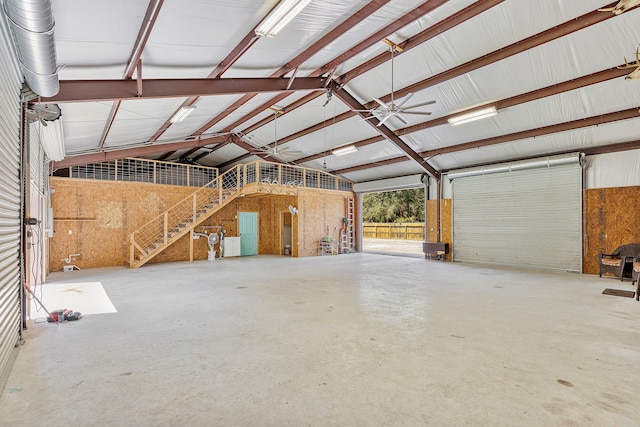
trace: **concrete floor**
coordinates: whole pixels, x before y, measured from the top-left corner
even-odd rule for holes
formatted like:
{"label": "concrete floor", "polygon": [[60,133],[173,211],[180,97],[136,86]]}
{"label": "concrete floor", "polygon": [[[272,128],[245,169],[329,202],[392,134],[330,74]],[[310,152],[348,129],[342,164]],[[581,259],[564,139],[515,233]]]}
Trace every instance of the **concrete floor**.
{"label": "concrete floor", "polygon": [[422,247],[422,241],[406,240],[381,239],[373,238],[363,238],[363,252],[368,253],[394,255],[415,257],[424,259],[424,255]]}
{"label": "concrete floor", "polygon": [[631,290],[630,283],[595,276],[521,270],[365,254],[301,258],[266,256],[144,266],[137,270],[111,268],[51,274],[49,283],[101,281],[118,313],[88,315],[73,323],[31,325],[0,401],[0,426],[72,425],[76,426],[640,426],[640,304],[633,299],[600,294],[605,287]]}

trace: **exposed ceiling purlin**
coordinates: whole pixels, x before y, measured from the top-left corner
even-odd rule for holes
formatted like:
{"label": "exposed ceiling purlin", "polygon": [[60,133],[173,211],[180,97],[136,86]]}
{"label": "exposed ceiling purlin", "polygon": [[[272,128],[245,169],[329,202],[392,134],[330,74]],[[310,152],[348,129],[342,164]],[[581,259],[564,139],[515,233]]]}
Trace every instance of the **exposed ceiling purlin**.
{"label": "exposed ceiling purlin", "polygon": [[[387,139],[395,145],[414,161],[426,172],[434,178],[439,180],[440,173],[430,165],[426,161],[398,136],[385,125],[380,122],[377,118],[374,117],[364,121]],[[338,97],[353,110],[364,110],[364,107],[344,88],[340,89],[337,83],[331,81],[330,86],[337,97]],[[364,119],[368,113],[362,112],[357,113]]]}
{"label": "exposed ceiling purlin", "polygon": [[626,110],[579,119],[529,130],[512,133],[470,142],[421,152],[420,154],[426,157],[483,147],[496,144],[540,136],[592,126],[599,125],[632,118],[638,118],[639,114],[637,107]]}
{"label": "exposed ceiling purlin", "polygon": [[[609,13],[603,13],[596,10],[519,41],[505,47],[496,50],[488,54],[470,61],[398,90],[394,94],[395,98],[400,98],[410,93],[420,91],[468,73],[538,46],[565,36],[616,16]],[[385,102],[390,101],[391,94],[378,98]],[[378,105],[372,101],[365,105],[365,108],[371,108]]]}
{"label": "exposed ceiling purlin", "polygon": [[[498,110],[519,105],[528,102],[555,95],[590,85],[621,77],[628,73],[628,70],[616,67],[612,68],[550,86],[490,103],[495,106]],[[467,113],[487,107],[485,105],[461,111],[456,113],[440,117],[435,119],[399,129],[394,132],[398,135],[402,136],[437,126],[441,125],[448,124],[448,119],[463,113]],[[386,138],[380,137],[374,137],[352,143],[359,148],[377,142],[383,141]],[[302,163],[318,159],[324,157],[325,153],[319,153],[299,159],[293,161],[297,163]]]}
{"label": "exposed ceiling purlin", "polygon": [[[568,22],[530,37],[488,54],[483,57],[472,60],[459,66],[430,77],[407,87],[397,90],[394,95],[399,98],[413,92],[427,88],[462,75],[482,67],[563,36],[607,19],[615,15],[594,11]],[[432,27],[409,39],[411,43],[406,43],[403,52],[410,48],[415,47],[418,42],[422,43],[437,34]],[[478,2],[463,11],[460,15],[456,15],[456,21],[464,22],[473,13],[480,14],[481,10],[475,9],[482,2]],[[448,117],[415,125],[410,132],[445,123]],[[625,70],[608,70],[612,75],[625,75]],[[388,60],[388,55],[382,54],[357,68],[363,67],[370,62],[377,62],[379,57],[385,56]],[[373,101],[365,104],[364,109],[374,108],[377,104]],[[343,76],[348,75],[352,71],[348,71],[335,80],[342,86]],[[389,101],[391,94],[379,98],[385,102]],[[409,132],[396,131],[397,135],[403,135]],[[497,0],[493,0],[483,6],[494,2],[501,3]],[[545,90],[553,90],[553,86]],[[521,99],[518,103],[526,101]],[[504,109],[506,105],[499,107]],[[306,129],[312,129],[315,125]],[[432,34],[428,38],[427,34]]]}
{"label": "exposed ceiling purlin", "polygon": [[[346,31],[389,2],[391,0],[376,0],[370,2],[317,41],[275,72],[270,75],[270,77],[283,77],[292,70],[297,68],[310,58],[339,37]],[[203,133],[226,117],[256,96],[256,93],[251,93],[247,91],[246,95],[229,106],[224,111],[213,118],[193,133],[193,135],[198,135]],[[319,75],[310,77],[321,77]]]}
{"label": "exposed ceiling purlin", "polygon": [[[391,34],[432,11],[450,0],[430,0],[420,5],[411,11],[341,54],[326,64],[309,74],[308,77],[318,77],[329,73],[327,84],[330,81],[337,67],[351,58],[372,46]],[[223,131],[231,131],[262,112],[268,107],[286,98],[287,97],[282,94],[266,102],[224,129]],[[296,101],[285,108],[285,114],[321,96],[325,92],[319,91],[306,95],[305,99]],[[249,128],[242,131],[248,133],[272,121],[274,116],[269,115],[268,117],[253,125]],[[477,3],[481,3],[485,0],[481,0]]]}
{"label": "exposed ceiling purlin", "polygon": [[[57,95],[49,98],[41,98],[38,103],[53,103],[122,100],[133,100],[163,98],[176,98],[190,96],[204,96],[228,94],[241,94],[247,91],[258,93],[263,92],[276,92],[285,91],[290,80],[286,78],[239,78],[217,79],[195,78],[197,79],[151,79],[143,80],[144,91],[141,97],[137,95],[137,83],[133,80],[60,80],[60,90]],[[302,77],[295,79],[291,86],[291,91],[323,89],[326,81],[321,77]]]}
{"label": "exposed ceiling purlin", "polygon": [[[140,77],[141,72],[139,67],[142,53],[154,26],[158,15],[165,0],[151,0],[144,17],[126,67],[123,75],[123,79],[131,79],[136,68],[138,68],[138,77]],[[111,128],[114,122],[122,102],[118,100],[113,105],[105,124],[105,127],[100,139],[98,148],[102,149],[105,143]]]}
{"label": "exposed ceiling purlin", "polygon": [[[223,132],[231,132],[241,124],[261,113],[268,108],[276,104],[289,96],[291,94],[286,92],[266,101],[247,115],[238,120],[224,129]],[[314,91],[304,96],[298,100],[286,106],[282,115],[327,93],[325,89],[320,91]],[[247,134],[265,125],[274,120],[274,115],[270,113],[267,117],[241,131],[246,134]]]}
{"label": "exposed ceiling purlin", "polygon": [[[423,151],[417,154],[423,157],[429,158],[442,154],[446,154],[520,140],[588,127],[595,126],[639,117],[639,113],[637,108],[632,108],[626,110],[584,118],[533,129],[483,139],[441,148]],[[398,156],[381,161],[369,163],[332,171],[332,173],[340,174],[368,169],[382,165],[396,163],[406,161],[405,157]]]}
{"label": "exposed ceiling purlin", "polygon": [[[506,0],[480,0],[475,3],[413,36],[399,44],[405,52],[456,26],[505,1]],[[378,42],[414,20],[445,3],[445,1],[433,1],[423,4],[390,25],[384,28],[322,67],[309,75],[321,75],[356,54]],[[334,79],[342,85],[361,74],[389,60],[389,54],[383,53]],[[342,120],[353,116],[357,113],[349,111],[341,115]],[[374,100],[365,105],[368,110],[377,105]],[[234,127],[249,118],[248,115],[234,123]],[[271,121],[272,117],[262,119],[261,124],[265,124]],[[307,127],[307,130],[315,129],[320,123]],[[294,109],[286,106],[285,113]],[[386,100],[390,99],[390,94],[382,98]],[[299,136],[305,135],[305,131],[300,131]],[[233,160],[239,161],[244,158],[239,157]],[[257,129],[254,124],[251,131]],[[254,115],[260,113],[256,109]],[[328,118],[332,121],[338,118]],[[316,95],[312,99],[316,98],[321,95]],[[244,130],[248,134],[250,130]],[[342,62],[337,61],[339,57]],[[420,12],[423,15],[417,16]]]}
{"label": "exposed ceiling purlin", "polygon": [[[497,101],[496,104],[500,108],[504,108],[552,95],[610,79],[623,76],[628,71],[616,67],[572,80],[512,97],[504,100]],[[446,116],[438,119],[412,126],[400,129],[395,132],[399,135],[403,135],[411,133],[444,123],[451,116]],[[366,140],[355,142],[354,145],[360,147],[384,140],[386,138],[380,137],[374,137]],[[302,163],[324,157],[328,153],[320,153],[295,160],[297,162]],[[380,165],[380,161],[369,164],[355,166],[353,171],[360,170]],[[229,142],[215,146],[214,150],[220,148]],[[164,150],[165,144],[158,146],[160,152]],[[193,142],[184,142],[185,146],[190,146]],[[403,158],[397,158],[394,162],[403,160]],[[130,153],[125,156],[132,156],[135,154]]]}
{"label": "exposed ceiling purlin", "polygon": [[[441,34],[505,1],[506,0],[480,0],[465,8],[409,38],[399,43],[398,46],[402,49],[398,54],[402,53],[420,45]],[[339,84],[344,85],[354,78],[390,60],[387,50],[357,67],[344,73],[335,79]],[[378,41],[382,40],[385,37],[380,37]]]}
{"label": "exposed ceiling purlin", "polygon": [[[422,4],[403,16],[367,38],[308,75],[308,77],[319,77],[329,72],[328,84],[337,66],[343,63],[359,53],[380,42],[384,37],[388,36],[439,7],[449,0],[432,0]],[[449,29],[504,0],[481,0],[468,8],[454,15],[455,25],[447,25]],[[262,112],[268,107],[286,98],[284,93],[264,103],[253,111],[226,127],[224,131],[229,132]],[[318,91],[307,95],[305,99],[299,100],[285,107],[285,114],[321,96],[323,92]],[[242,131],[246,134],[272,121],[274,117],[270,116]],[[429,28],[433,29],[433,34],[429,38],[441,33],[442,29],[437,24]],[[466,10],[483,3],[490,5],[480,10],[476,8],[473,13]],[[247,157],[240,156],[230,161],[240,161]],[[355,116],[355,113],[349,112],[344,118]],[[314,128],[317,124],[307,129]],[[442,22],[449,22],[449,19]],[[388,59],[388,55],[384,55]]]}

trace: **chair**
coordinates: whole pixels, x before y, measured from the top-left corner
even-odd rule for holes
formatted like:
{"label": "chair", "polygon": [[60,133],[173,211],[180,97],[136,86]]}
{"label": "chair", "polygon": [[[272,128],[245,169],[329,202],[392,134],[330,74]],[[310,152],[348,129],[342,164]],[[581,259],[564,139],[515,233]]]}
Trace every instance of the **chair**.
{"label": "chair", "polygon": [[601,278],[603,273],[611,273],[623,280],[625,276],[625,274],[630,272],[634,258],[640,257],[640,244],[626,244],[619,247],[611,254],[600,253],[598,256],[599,264],[599,275]]}
{"label": "chair", "polygon": [[636,294],[635,297],[636,301],[640,301],[640,279],[639,281],[640,275],[640,258],[635,258],[632,269],[632,286],[637,282]]}

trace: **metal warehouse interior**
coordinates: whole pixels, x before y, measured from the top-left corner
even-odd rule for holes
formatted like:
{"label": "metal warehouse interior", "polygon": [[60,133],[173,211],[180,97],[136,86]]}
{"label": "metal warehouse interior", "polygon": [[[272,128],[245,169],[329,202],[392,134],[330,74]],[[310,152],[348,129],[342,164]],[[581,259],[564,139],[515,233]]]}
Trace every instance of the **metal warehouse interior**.
{"label": "metal warehouse interior", "polygon": [[[496,0],[169,0],[99,1],[0,0],[0,425],[25,426],[53,422],[117,425],[542,425],[638,426],[637,385],[640,381],[638,278],[640,271],[640,1]],[[412,188],[424,189],[424,258],[363,253],[363,197],[369,193]],[[53,320],[53,309],[72,309]]]}

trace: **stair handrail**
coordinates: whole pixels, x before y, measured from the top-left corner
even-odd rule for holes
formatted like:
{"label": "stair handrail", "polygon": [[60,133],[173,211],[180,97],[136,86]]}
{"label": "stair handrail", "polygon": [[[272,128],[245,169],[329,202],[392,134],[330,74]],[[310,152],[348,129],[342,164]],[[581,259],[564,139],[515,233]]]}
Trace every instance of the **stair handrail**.
{"label": "stair handrail", "polygon": [[[169,231],[178,223],[191,220],[196,223],[198,211],[211,203],[223,204],[225,193],[231,193],[240,191],[243,185],[241,178],[244,165],[237,165],[198,189],[138,228],[130,234],[130,240],[131,262],[133,262],[133,255],[136,249],[147,255],[146,247],[162,238],[165,245],[169,243]],[[209,192],[218,189],[212,197],[198,197]],[[142,235],[146,238],[142,241],[136,241],[136,237]],[[147,227],[152,230],[146,231]]]}

